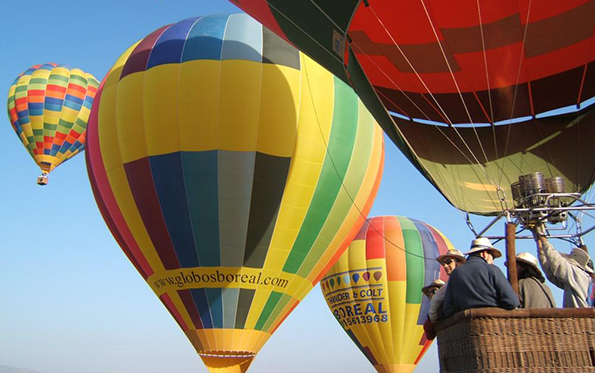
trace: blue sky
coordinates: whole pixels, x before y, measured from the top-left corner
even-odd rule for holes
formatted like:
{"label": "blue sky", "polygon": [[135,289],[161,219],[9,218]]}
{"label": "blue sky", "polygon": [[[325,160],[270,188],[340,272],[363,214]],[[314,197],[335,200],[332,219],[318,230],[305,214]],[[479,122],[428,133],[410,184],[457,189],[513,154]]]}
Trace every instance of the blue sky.
{"label": "blue sky", "polygon": [[[39,171],[15,135],[5,115],[0,128],[0,223],[2,235],[0,242],[0,282],[3,288],[0,304],[0,365],[28,368],[44,373],[109,373],[206,372],[201,360],[171,317],[123,254],[103,222],[91,193],[83,156],[79,156],[52,172],[49,187],[41,188],[34,183]],[[6,93],[15,77],[32,65],[47,62],[65,63],[91,73],[101,80],[120,53],[136,41],[163,25],[198,15],[237,12],[236,8],[224,0],[58,0],[54,1],[4,0],[0,6],[0,57],[3,62],[0,71],[0,88]],[[372,367],[344,333],[327,308],[317,286],[277,331],[257,357],[249,372],[375,372]],[[473,237],[460,214],[418,173],[391,143],[387,142],[385,175],[371,215],[404,215],[424,221],[438,228],[458,247],[465,251]],[[416,372],[438,372],[437,352],[433,345]],[[530,242],[516,244],[519,250],[535,252]],[[561,293],[555,290],[557,301],[561,305]],[[505,228],[499,223],[495,232],[502,232]],[[560,248],[569,250],[568,243]]]}

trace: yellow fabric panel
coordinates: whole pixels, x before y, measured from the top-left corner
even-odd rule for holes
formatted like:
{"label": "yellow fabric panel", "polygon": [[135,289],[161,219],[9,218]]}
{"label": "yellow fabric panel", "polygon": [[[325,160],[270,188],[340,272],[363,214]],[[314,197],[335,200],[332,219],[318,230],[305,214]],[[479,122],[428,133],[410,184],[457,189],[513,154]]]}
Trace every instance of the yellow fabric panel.
{"label": "yellow fabric panel", "polygon": [[219,98],[221,94],[219,90],[220,61],[206,60],[195,60],[180,64],[180,75],[184,77],[179,81],[177,98],[180,103],[178,107],[178,118],[180,130],[181,148],[187,151],[204,151],[217,149],[218,141]]}
{"label": "yellow fabric panel", "polygon": [[[333,268],[332,273],[337,273],[346,272],[350,270],[354,271],[368,268],[368,264],[366,258],[366,241],[365,240],[356,240],[352,242],[346,255],[343,255],[340,260],[340,265]],[[365,324],[357,324],[346,327],[352,331],[356,338],[361,345],[369,348],[371,353],[378,359],[381,355],[378,350],[378,348],[374,334],[369,331]],[[357,290],[366,290],[370,287],[363,287],[361,288],[357,288]]]}
{"label": "yellow fabric panel", "polygon": [[[383,141],[383,133],[379,126],[374,122],[374,142],[367,169],[361,186],[357,194],[353,191],[348,191],[351,198],[355,197],[352,206],[341,227],[337,232],[333,240],[317,264],[309,274],[308,279],[312,282],[336,252],[346,235],[353,227],[356,221],[360,216],[369,198],[375,183],[378,170],[381,166]],[[341,188],[340,195],[346,194],[345,190]]]}
{"label": "yellow fabric panel", "polygon": [[375,367],[379,373],[411,373],[415,370],[416,366],[417,365],[411,364],[384,364],[386,365],[381,365],[375,366]]}
{"label": "yellow fabric panel", "polygon": [[201,340],[195,328],[190,330],[185,330],[184,332],[191,343],[197,352],[204,350],[204,348]]}
{"label": "yellow fabric panel", "polygon": [[403,334],[406,326],[406,290],[407,286],[405,281],[389,281],[387,286],[388,294],[390,294],[389,301],[389,321],[392,329],[393,343],[393,348],[400,354],[396,358],[395,363],[402,363],[402,352],[406,345],[403,339]]}
{"label": "yellow fabric panel", "polygon": [[[170,292],[175,290],[209,288],[235,288],[252,289],[263,288],[269,291],[273,290],[294,297],[296,292],[305,283],[312,288],[311,283],[304,278],[280,271],[271,270],[266,268],[262,269],[246,267],[194,267],[157,271],[146,280],[149,285],[158,296],[166,292]],[[273,280],[277,281],[277,283],[264,284],[265,281],[271,281]],[[209,281],[202,280],[203,276],[209,277]]]}
{"label": "yellow fabric panel", "polygon": [[[314,193],[326,153],[325,143],[321,137],[328,138],[331,130],[334,93],[334,77],[320,66],[316,69],[310,69],[316,72],[316,79],[305,79],[303,68],[301,72],[299,91],[298,123],[296,143],[290,167],[287,181],[276,224],[277,227],[301,227]],[[300,230],[291,231],[287,230],[278,235],[277,228],[273,233],[270,248],[286,252],[285,259],[278,254],[272,262],[268,256],[265,260],[264,268],[277,268],[278,261],[285,262]],[[262,310],[270,295],[270,291],[266,289],[256,289],[251,308],[246,321],[246,328],[254,328]],[[314,88],[322,100],[319,102],[312,96]],[[302,142],[303,137],[321,140]],[[300,53],[302,64],[307,58],[304,54]],[[321,103],[329,101],[330,105],[325,106]],[[313,160],[312,153],[318,157]],[[308,85],[308,81],[314,85]]]}
{"label": "yellow fabric panel", "polygon": [[218,128],[219,146],[220,150],[239,151],[254,151],[257,143],[261,94],[262,64],[239,60],[228,60],[221,64],[220,81],[219,122]]}
{"label": "yellow fabric panel", "polygon": [[419,344],[423,334],[423,328],[421,325],[417,325],[421,304],[406,304],[405,309],[405,329],[403,335],[404,349],[401,355],[401,363],[412,364],[419,354],[421,347]]}
{"label": "yellow fabric panel", "polygon": [[142,119],[144,123],[145,137],[148,155],[154,155],[167,154],[179,151],[180,147],[180,132],[178,124],[178,86],[180,70],[179,64],[164,64],[152,68],[139,75],[144,75],[142,86],[143,107],[143,114]]}
{"label": "yellow fabric panel", "polygon": [[197,352],[218,351],[222,352],[241,351],[255,353],[261,349],[264,343],[271,335],[268,333],[256,330],[242,329],[199,329],[195,331],[199,337],[203,345],[203,350]]}
{"label": "yellow fabric panel", "polygon": [[[374,347],[374,355],[377,361],[388,362],[392,355],[392,351],[388,349],[386,337],[390,340],[391,335],[389,334],[385,336],[382,332],[379,323],[373,322],[373,323],[362,324],[368,334]],[[384,283],[386,275],[385,262],[384,258],[380,259],[372,259],[367,261],[367,268],[373,268],[380,267],[383,275],[380,283],[384,285],[380,288],[386,293],[385,281]],[[370,279],[370,283],[372,283],[372,279]],[[371,286],[370,289],[374,289]]]}
{"label": "yellow fabric panel", "polygon": [[[108,179],[121,212],[133,236],[153,271],[163,271],[164,267],[159,258],[144,226],[128,184],[120,149],[129,148],[120,146],[121,137],[119,122],[116,111],[116,103],[118,98],[120,85],[118,84],[123,63],[136,45],[135,43],[118,60],[106,78],[102,89],[101,104],[99,108],[98,119],[99,123],[98,132],[102,158]],[[133,142],[127,145],[138,145]]]}
{"label": "yellow fabric panel", "polygon": [[257,150],[263,153],[283,157],[292,157],[296,141],[296,135],[298,120],[298,111],[300,95],[300,71],[286,66],[267,64],[262,64],[263,73],[262,78],[261,95]]}
{"label": "yellow fabric panel", "polygon": [[[128,163],[146,157],[148,154],[145,137],[143,105],[143,92],[144,74],[132,74],[128,75],[117,84],[117,96],[111,105],[115,110],[116,128],[122,159],[122,163]],[[116,80],[120,74],[113,74],[110,78]],[[106,106],[103,102],[105,93],[102,93],[102,103],[101,108]]]}
{"label": "yellow fabric panel", "polygon": [[[30,116],[31,127],[32,131],[28,136],[33,136],[33,130],[43,130],[43,125],[44,119],[46,112],[45,108],[42,116]],[[51,72],[50,70],[40,69],[36,69],[30,76],[28,80],[22,79],[21,80],[28,83],[32,79],[47,79]],[[33,89],[38,90],[45,90],[47,85],[37,84],[32,84],[29,86],[29,90]]]}

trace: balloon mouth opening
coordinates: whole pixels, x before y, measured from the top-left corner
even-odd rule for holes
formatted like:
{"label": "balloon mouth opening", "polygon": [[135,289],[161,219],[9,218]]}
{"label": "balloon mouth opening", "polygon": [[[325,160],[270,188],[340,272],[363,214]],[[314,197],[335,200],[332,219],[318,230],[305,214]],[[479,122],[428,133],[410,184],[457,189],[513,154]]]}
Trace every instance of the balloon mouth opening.
{"label": "balloon mouth opening", "polygon": [[229,358],[246,359],[253,358],[256,354],[248,351],[202,351],[198,354],[204,358]]}
{"label": "balloon mouth opening", "polygon": [[232,372],[236,373],[245,372],[252,362],[256,354],[248,351],[200,351],[199,355],[210,371]]}

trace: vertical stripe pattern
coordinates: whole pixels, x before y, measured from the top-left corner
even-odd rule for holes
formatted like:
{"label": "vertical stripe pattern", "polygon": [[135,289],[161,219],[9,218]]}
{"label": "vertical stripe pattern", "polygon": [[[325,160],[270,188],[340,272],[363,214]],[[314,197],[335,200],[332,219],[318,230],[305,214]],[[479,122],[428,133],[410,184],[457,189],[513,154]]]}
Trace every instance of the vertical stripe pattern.
{"label": "vertical stripe pattern", "polygon": [[348,245],[361,226],[375,196],[383,168],[383,134],[352,89],[245,14],[191,18],[156,30],[123,54],[103,81],[91,116],[87,162],[95,197],[108,226],[133,263],[177,321],[208,366],[240,366],[245,369],[254,355]]}
{"label": "vertical stripe pattern", "polygon": [[454,247],[438,230],[425,223],[405,217],[386,216],[371,218],[363,226],[347,250],[321,281],[321,288],[330,309],[349,336],[379,372],[412,372],[431,342],[425,338],[423,327],[428,312],[429,302],[420,289],[439,277],[446,281],[446,275],[435,259]]}

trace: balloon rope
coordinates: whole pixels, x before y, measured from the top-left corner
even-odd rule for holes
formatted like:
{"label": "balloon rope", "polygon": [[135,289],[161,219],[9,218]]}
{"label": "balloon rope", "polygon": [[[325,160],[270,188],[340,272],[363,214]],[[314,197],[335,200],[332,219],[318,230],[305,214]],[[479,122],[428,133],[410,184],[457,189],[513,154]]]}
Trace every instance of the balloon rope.
{"label": "balloon rope", "polygon": [[[267,2],[268,6],[273,9],[279,14],[285,18],[285,20],[292,24],[295,28],[301,31],[303,35],[307,36],[310,40],[319,46],[322,51],[327,52],[327,48],[318,42],[316,39],[311,36],[303,29],[290,18],[277,8],[271,2]],[[327,55],[335,59],[339,63],[343,64],[343,60],[339,56],[334,53],[327,53]],[[328,19],[332,21],[332,20],[326,13],[322,12]]]}
{"label": "balloon rope", "polygon": [[[465,109],[469,122],[472,126],[473,131],[486,163],[488,163],[488,158],[484,147],[480,139],[467,105],[462,95],[462,93],[457,80],[454,74],[443,47],[440,39],[436,30],[436,28],[427,8],[424,0],[419,0],[422,5],[428,21],[431,27],[437,43],[440,49],[443,56],[445,62],[449,70],[452,79],[460,98],[462,104]],[[499,188],[499,184],[494,181],[486,168],[484,168],[486,176],[493,185],[497,188]],[[471,150],[467,147],[470,152]],[[459,135],[463,141],[461,136]]]}
{"label": "balloon rope", "polygon": [[[365,220],[384,240],[392,245],[396,248],[410,255],[427,260],[435,261],[435,258],[428,258],[422,255],[418,255],[414,253],[408,252],[403,248],[393,242],[381,232],[376,229],[370,222],[370,219],[365,215],[363,213],[359,206],[355,202],[355,200],[346,186],[343,179],[340,174],[329,150],[328,144],[325,138],[323,129],[322,128],[314,99],[310,89],[310,97],[316,121],[327,156],[341,184],[341,188],[344,190],[352,205]],[[303,63],[303,68],[308,86],[311,88],[308,70],[307,63]]]}
{"label": "balloon rope", "polygon": [[[376,19],[389,37],[394,45],[395,45],[418,79],[432,99],[446,118],[450,126],[455,132],[472,156],[478,166],[478,167],[494,186],[496,185],[484,167],[479,166],[481,163],[469,146],[440,105],[438,101],[425,82],[407,57],[394,38],[372,7],[371,5],[368,9],[373,13]],[[460,96],[462,100],[462,96],[453,74],[450,66],[439,41],[438,42],[454,81]],[[480,141],[479,144],[483,152],[483,148],[483,147]],[[463,99],[463,104],[467,110],[466,104]],[[434,30],[434,27],[430,19],[429,20]],[[396,87],[402,92],[403,92],[400,88]],[[436,32],[435,34],[437,38]],[[472,124],[471,118],[470,120]]]}

